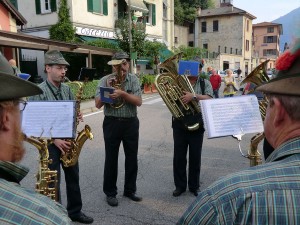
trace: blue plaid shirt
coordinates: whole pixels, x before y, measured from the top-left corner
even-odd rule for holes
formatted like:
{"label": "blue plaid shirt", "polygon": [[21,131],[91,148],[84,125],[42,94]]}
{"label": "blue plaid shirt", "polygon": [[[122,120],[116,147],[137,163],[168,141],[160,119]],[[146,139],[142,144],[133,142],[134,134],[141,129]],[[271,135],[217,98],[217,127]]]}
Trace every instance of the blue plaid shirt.
{"label": "blue plaid shirt", "polygon": [[236,224],[277,225],[291,225],[300,224],[300,138],[295,138],[284,143],[269,156],[265,164],[247,169],[227,176],[215,182],[200,194],[180,219],[177,224],[187,224],[191,225],[200,224],[220,225],[227,224]]}
{"label": "blue plaid shirt", "polygon": [[65,208],[60,204],[43,195],[36,193],[35,191],[23,188],[18,184],[27,174],[29,170],[23,166],[15,164],[10,162],[0,161],[0,169],[1,177],[6,173],[6,177],[10,177],[12,181],[7,181],[6,179],[0,178],[0,224],[15,224],[38,225],[44,224],[47,225],[51,224],[55,225],[60,224],[71,224]]}

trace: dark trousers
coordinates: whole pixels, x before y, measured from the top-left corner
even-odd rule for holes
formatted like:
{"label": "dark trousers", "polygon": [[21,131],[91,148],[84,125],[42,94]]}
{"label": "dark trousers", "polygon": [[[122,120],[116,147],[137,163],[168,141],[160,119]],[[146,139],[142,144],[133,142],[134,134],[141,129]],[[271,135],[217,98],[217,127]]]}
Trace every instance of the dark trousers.
{"label": "dark trousers", "polygon": [[103,123],[103,130],[105,145],[105,156],[104,177],[103,192],[108,196],[117,196],[117,187],[116,185],[118,173],[118,162],[119,148],[122,141],[123,144],[124,151],[125,157],[125,174],[124,193],[132,194],[136,192],[136,183],[138,168],[137,156],[138,152],[139,130],[139,121],[137,117],[125,120],[121,120],[105,116]]}
{"label": "dark trousers", "polygon": [[213,94],[215,98],[219,98],[219,89],[215,89],[217,90],[213,90]]}
{"label": "dark trousers", "polygon": [[71,217],[75,217],[80,214],[82,208],[82,204],[81,193],[79,183],[79,167],[78,163],[75,165],[71,167],[64,167],[60,160],[61,152],[54,144],[50,144],[49,146],[48,144],[49,155],[49,159],[52,159],[52,163],[48,165],[50,170],[55,170],[57,171],[58,179],[58,188],[59,202],[61,202],[60,186],[61,172],[61,167],[63,168],[65,176],[66,187],[67,197],[67,207],[68,215]]}
{"label": "dark trousers", "polygon": [[[189,190],[193,191],[197,190],[200,186],[200,178],[201,156],[203,139],[203,135],[204,131],[201,128],[195,131],[189,131],[183,128],[181,122],[177,120],[173,120],[172,124],[173,130],[174,147],[173,170],[174,181],[176,188],[184,191],[188,185]],[[188,179],[187,183],[187,175],[186,171],[187,163],[187,151],[189,151],[189,158]]]}

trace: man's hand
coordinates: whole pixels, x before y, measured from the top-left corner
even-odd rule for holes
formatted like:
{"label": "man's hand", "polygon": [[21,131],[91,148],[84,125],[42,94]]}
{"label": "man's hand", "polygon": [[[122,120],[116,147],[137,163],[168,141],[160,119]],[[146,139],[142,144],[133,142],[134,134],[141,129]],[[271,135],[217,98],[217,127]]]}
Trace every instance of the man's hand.
{"label": "man's hand", "polygon": [[181,97],[182,102],[185,104],[187,104],[191,101],[192,101],[194,95],[192,93],[185,91],[183,91],[184,95],[182,96]]}
{"label": "man's hand", "polygon": [[116,99],[120,97],[123,97],[124,93],[125,92],[119,89],[115,89],[113,93],[108,95],[110,96],[109,97],[112,99]]}
{"label": "man's hand", "polygon": [[71,142],[60,139],[54,139],[54,142],[53,142],[59,149],[62,153],[63,155],[71,149]]}

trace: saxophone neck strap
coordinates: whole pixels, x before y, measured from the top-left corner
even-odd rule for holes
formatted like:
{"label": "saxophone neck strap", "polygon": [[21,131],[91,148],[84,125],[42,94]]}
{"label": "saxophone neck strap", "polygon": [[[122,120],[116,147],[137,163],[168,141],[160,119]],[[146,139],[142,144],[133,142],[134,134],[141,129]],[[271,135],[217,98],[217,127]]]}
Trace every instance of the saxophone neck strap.
{"label": "saxophone neck strap", "polygon": [[56,95],[53,89],[49,83],[47,79],[46,82],[46,83],[49,89],[53,95],[56,100],[63,100],[63,96],[62,98],[60,87],[57,93]]}

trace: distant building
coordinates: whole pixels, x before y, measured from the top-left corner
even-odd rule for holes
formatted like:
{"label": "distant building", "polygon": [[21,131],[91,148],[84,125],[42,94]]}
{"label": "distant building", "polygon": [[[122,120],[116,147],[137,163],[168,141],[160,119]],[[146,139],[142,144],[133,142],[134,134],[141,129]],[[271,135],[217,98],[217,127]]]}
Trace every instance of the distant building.
{"label": "distant building", "polygon": [[270,60],[267,66],[267,68],[274,68],[275,66],[275,62],[278,57],[280,53],[280,35],[282,35],[282,24],[267,22],[261,22],[263,23],[254,24],[253,27],[253,56],[259,59],[259,63],[261,63],[269,59]]}

